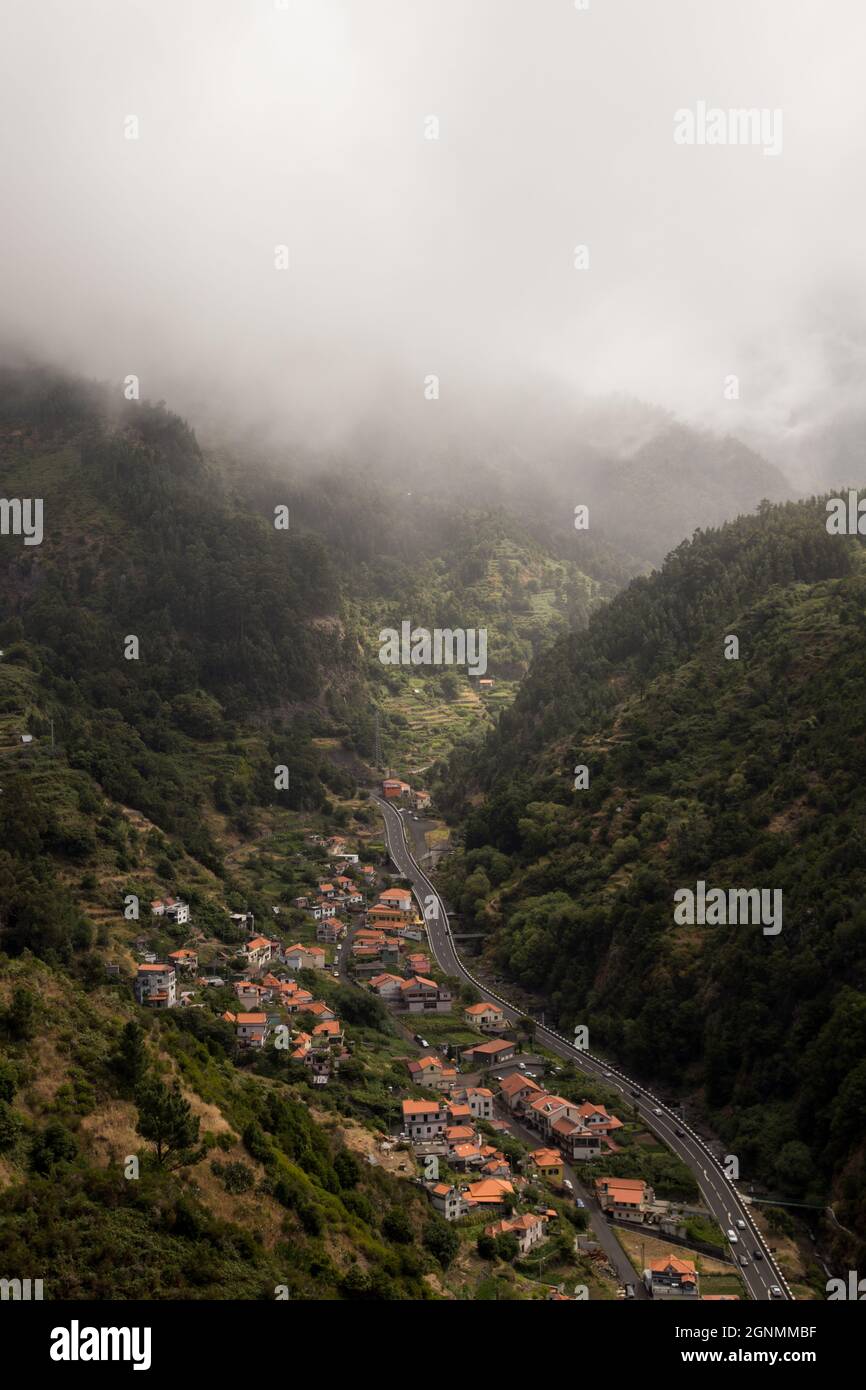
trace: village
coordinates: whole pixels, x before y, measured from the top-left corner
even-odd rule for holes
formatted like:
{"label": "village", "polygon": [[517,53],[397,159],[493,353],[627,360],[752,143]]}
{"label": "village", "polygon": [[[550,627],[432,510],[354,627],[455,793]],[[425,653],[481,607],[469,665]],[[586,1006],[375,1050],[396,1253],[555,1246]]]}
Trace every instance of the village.
{"label": "village", "polygon": [[[476,1248],[534,1269],[559,1271],[548,1297],[738,1298],[740,1283],[712,1244],[704,1245],[705,1260],[671,1252],[685,1244],[688,1223],[706,1224],[707,1214],[697,1201],[659,1197],[645,1177],[623,1174],[623,1158],[640,1151],[640,1127],[588,1085],[580,1095],[580,1074],[540,1048],[496,1006],[440,973],[429,949],[426,925],[412,891],[364,835],[327,835],[307,828],[300,856],[311,881],[286,907],[275,904],[264,926],[247,910],[227,913],[237,944],[222,944],[197,931],[189,903],[169,895],[150,901],[150,931],[138,935],[135,998],[145,1010],[209,1009],[232,1030],[239,1065],[267,1055],[282,1056],[320,1092],[369,1052],[369,1033],[343,1025],[334,990],[355,990],[379,1002],[390,1020],[389,1125],[372,1125],[367,1161],[381,1164],[423,1189],[431,1208]],[[398,778],[385,778],[381,795],[417,812],[429,809],[430,797]],[[185,940],[163,953],[156,947],[163,931]],[[702,1281],[715,1291],[702,1292],[701,1263],[713,1272]]]}

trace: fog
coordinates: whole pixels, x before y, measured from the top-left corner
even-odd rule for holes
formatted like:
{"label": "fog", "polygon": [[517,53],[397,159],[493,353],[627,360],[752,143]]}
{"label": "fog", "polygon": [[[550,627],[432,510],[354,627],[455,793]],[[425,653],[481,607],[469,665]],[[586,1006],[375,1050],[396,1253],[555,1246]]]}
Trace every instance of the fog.
{"label": "fog", "polygon": [[[227,425],[320,451],[391,430],[411,449],[442,428],[466,439],[519,410],[525,431],[591,397],[623,394],[756,445],[802,486],[860,458],[865,307],[863,274],[866,12],[861,0],[592,0],[584,13],[567,0],[226,0],[7,0],[0,63],[3,347],[118,383],[134,372],[144,394],[181,408],[204,430]],[[781,146],[676,144],[674,112],[700,104],[781,112]],[[424,379],[439,377],[439,401],[424,400]],[[288,247],[288,270],[275,268],[275,246]],[[588,247],[588,268],[575,269],[575,246]],[[729,377],[738,377],[739,398],[725,398]]]}

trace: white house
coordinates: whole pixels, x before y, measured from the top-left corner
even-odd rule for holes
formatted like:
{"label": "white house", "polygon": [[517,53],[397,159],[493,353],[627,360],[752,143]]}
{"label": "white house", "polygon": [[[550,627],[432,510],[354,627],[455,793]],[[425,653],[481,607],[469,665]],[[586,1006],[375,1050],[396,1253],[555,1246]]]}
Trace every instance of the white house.
{"label": "white house", "polygon": [[154,1008],[171,1008],[176,1006],[176,972],[172,965],[161,963],[146,963],[139,965],[135,982],[135,994],[139,1003]]}

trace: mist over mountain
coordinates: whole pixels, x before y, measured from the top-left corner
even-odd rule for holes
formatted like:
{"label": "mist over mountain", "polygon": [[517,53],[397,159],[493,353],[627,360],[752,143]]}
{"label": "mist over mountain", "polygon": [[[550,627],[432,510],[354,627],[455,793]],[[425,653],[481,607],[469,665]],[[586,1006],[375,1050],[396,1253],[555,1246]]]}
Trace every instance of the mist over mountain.
{"label": "mist over mountain", "polygon": [[[601,1333],[637,1299],[701,1302],[691,1332],[742,1299],[767,1326],[778,1303],[860,1297],[866,1248],[866,452],[866,281],[863,276],[866,10],[861,0],[463,0],[6,0],[0,59],[0,1145],[0,1297],[45,1280],[47,1299],[137,1304],[182,1301],[176,1365],[205,1374],[209,1357],[270,1347],[274,1302],[594,1301]],[[243,1337],[215,1338],[186,1310],[211,1300],[245,1302]],[[613,1342],[619,1374],[625,1345],[667,1371],[660,1335]]]}

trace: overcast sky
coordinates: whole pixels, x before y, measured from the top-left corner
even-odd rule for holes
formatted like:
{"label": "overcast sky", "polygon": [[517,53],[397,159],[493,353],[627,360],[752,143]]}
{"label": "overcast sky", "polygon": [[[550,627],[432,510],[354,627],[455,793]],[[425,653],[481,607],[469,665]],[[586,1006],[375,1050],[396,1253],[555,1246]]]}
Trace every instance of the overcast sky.
{"label": "overcast sky", "polygon": [[[793,432],[862,391],[866,5],[856,0],[596,0],[582,13],[571,0],[284,0],[6,0],[0,60],[0,162],[2,166],[2,297],[6,341],[100,378],[140,375],[143,393],[203,414],[233,405],[239,417],[291,423],[320,442],[351,431],[357,419],[414,409],[428,373],[440,376],[443,403],[551,376],[575,392],[623,391],[731,431]],[[768,157],[760,146],[683,146],[674,142],[674,112],[701,103],[782,111],[782,152]],[[740,401],[722,396],[727,375],[740,376]],[[289,271],[274,269],[274,247],[289,246]],[[589,269],[574,269],[575,245],[589,247]],[[138,117],[139,139],[124,138],[126,117]],[[424,138],[429,116],[439,119],[439,140]]]}

